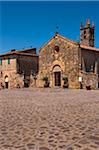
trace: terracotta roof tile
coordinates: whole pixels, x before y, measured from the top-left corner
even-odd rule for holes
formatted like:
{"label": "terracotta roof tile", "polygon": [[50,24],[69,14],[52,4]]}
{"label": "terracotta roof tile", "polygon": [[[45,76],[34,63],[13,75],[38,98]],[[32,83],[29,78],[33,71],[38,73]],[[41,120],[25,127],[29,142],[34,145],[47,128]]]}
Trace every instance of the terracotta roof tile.
{"label": "terracotta roof tile", "polygon": [[99,52],[99,48],[97,48],[89,46],[81,45],[80,43],[80,46],[81,48],[93,51]]}
{"label": "terracotta roof tile", "polygon": [[19,50],[10,51],[6,53],[0,55],[0,57],[8,55],[19,54],[21,54],[34,56],[37,54],[25,53],[25,52],[29,50],[34,50],[32,49],[36,50],[36,48],[27,48],[29,49]]}

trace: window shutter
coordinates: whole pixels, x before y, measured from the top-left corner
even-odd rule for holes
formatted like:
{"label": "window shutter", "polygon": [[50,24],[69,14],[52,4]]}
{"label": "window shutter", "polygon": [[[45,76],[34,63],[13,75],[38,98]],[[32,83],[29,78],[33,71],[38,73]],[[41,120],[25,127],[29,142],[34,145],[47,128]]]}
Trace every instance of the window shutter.
{"label": "window shutter", "polygon": [[0,65],[2,65],[2,59],[0,59]]}
{"label": "window shutter", "polygon": [[8,58],[8,64],[10,64],[10,58]]}

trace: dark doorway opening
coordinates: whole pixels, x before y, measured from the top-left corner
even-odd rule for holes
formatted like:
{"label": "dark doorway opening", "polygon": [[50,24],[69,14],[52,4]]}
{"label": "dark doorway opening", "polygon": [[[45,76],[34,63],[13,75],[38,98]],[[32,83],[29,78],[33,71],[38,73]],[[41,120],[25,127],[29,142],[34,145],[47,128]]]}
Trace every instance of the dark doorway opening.
{"label": "dark doorway opening", "polygon": [[5,88],[9,89],[8,88],[8,82],[5,82]]}
{"label": "dark doorway opening", "polygon": [[55,75],[55,86],[61,86],[61,72],[56,72],[54,73]]}
{"label": "dark doorway opening", "polygon": [[28,88],[30,84],[30,76],[24,75],[24,87]]}

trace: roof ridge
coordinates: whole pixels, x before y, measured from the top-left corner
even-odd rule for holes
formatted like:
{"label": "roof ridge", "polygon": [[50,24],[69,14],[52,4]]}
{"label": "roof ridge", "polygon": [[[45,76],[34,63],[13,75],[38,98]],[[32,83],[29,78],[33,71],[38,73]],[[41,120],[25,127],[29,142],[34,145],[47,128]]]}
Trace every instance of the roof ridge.
{"label": "roof ridge", "polygon": [[74,44],[79,44],[77,42],[70,39],[59,34],[57,35],[64,39],[68,41],[68,42],[72,42]]}
{"label": "roof ridge", "polygon": [[58,36],[59,37],[65,40],[74,44],[78,44],[78,43],[63,36],[58,33],[56,34],[52,37],[46,42],[44,42],[46,43],[42,45],[39,49],[39,51],[45,46],[53,39]]}
{"label": "roof ridge", "polygon": [[[19,54],[23,52],[24,54],[25,52],[26,51],[34,49],[35,50],[37,48],[26,48],[28,49],[21,50],[9,51],[5,53],[1,54],[0,55],[0,56],[5,55],[15,54]],[[27,54],[27,53],[26,52],[26,54]]]}

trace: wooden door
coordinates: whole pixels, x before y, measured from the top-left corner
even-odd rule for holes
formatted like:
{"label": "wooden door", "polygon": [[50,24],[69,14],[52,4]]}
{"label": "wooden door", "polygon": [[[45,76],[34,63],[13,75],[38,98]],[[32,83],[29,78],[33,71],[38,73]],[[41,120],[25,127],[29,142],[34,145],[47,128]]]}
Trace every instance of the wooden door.
{"label": "wooden door", "polygon": [[55,75],[55,86],[61,86],[61,72],[56,72],[54,73]]}

